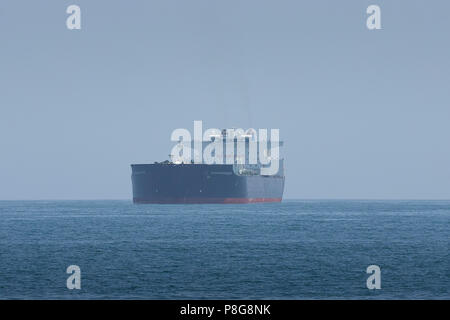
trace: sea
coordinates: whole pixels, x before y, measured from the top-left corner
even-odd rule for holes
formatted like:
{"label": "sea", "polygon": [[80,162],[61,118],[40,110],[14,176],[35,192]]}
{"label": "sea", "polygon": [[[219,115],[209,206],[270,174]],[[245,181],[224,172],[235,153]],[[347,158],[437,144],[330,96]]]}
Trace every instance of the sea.
{"label": "sea", "polygon": [[[0,299],[450,299],[450,201],[286,200],[280,203],[254,204],[188,205],[136,205],[128,201],[0,201]],[[377,266],[380,289],[368,289],[367,279],[375,274],[367,270],[369,266]],[[73,275],[79,278],[80,289],[73,288]],[[78,266],[79,272],[76,276],[69,266]]]}

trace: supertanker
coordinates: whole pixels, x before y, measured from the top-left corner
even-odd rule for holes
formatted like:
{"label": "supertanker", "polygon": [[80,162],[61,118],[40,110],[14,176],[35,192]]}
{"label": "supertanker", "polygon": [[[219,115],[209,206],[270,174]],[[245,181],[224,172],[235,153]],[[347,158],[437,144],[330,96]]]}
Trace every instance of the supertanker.
{"label": "supertanker", "polygon": [[[250,139],[247,135],[244,139],[245,143],[245,161],[238,161],[237,138],[233,139],[232,155],[233,159],[232,163],[228,163],[226,158],[230,152],[224,152],[223,164],[216,164],[196,163],[192,161],[173,161],[156,162],[152,164],[132,164],[132,178],[133,202],[140,204],[187,204],[210,203],[243,203],[276,202],[282,201],[285,180],[284,171],[284,161],[281,157],[271,159],[271,164],[277,160],[276,171],[267,175],[267,164],[261,164],[258,157],[257,163],[248,165],[249,155],[249,143]],[[229,144],[226,128],[220,137],[224,150]]]}

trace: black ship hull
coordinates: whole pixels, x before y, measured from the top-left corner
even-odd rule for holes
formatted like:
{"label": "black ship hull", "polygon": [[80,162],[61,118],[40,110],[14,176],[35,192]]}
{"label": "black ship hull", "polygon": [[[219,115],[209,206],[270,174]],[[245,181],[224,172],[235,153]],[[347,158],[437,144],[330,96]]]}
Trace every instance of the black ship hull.
{"label": "black ship hull", "polygon": [[235,172],[233,165],[181,164],[170,164],[157,163],[153,164],[138,164],[132,165],[132,176],[133,198],[134,203],[157,203],[161,204],[192,203],[244,203],[267,202],[278,202],[282,200],[284,185],[284,177],[282,165],[277,175],[266,176],[262,175],[240,175]]}

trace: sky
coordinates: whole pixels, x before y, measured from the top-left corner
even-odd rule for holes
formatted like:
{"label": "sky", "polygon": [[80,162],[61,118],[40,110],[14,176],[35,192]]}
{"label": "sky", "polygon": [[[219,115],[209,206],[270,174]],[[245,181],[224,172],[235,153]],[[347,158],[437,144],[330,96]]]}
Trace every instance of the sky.
{"label": "sky", "polygon": [[[193,129],[193,120],[202,120],[205,128],[277,128],[284,143],[286,174],[285,198],[320,199],[450,199],[450,39],[450,1],[322,0],[307,1],[289,0],[170,0],[132,1],[44,0],[40,1],[2,0],[0,6],[0,199],[131,199],[131,164],[165,160],[173,146],[169,136],[175,128]],[[367,7],[373,3],[381,7],[381,31],[366,28]],[[81,8],[81,31],[66,28],[67,7],[73,3]]]}

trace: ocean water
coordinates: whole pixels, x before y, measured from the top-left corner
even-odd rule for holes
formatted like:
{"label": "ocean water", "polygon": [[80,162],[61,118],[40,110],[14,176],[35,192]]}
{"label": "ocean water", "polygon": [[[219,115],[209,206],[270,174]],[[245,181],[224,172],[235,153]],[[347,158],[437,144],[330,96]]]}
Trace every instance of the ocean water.
{"label": "ocean water", "polygon": [[[0,201],[0,299],[374,299],[449,299],[450,275],[449,239],[450,231],[450,201],[292,201],[275,204],[221,205],[134,205],[128,201]],[[66,270],[69,265],[78,265],[81,270],[81,290],[69,290],[66,286],[67,275]],[[381,290],[368,290],[366,267],[374,264],[381,268]]]}

